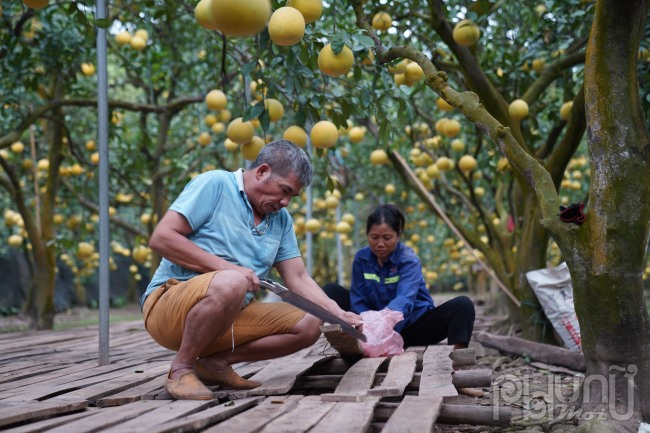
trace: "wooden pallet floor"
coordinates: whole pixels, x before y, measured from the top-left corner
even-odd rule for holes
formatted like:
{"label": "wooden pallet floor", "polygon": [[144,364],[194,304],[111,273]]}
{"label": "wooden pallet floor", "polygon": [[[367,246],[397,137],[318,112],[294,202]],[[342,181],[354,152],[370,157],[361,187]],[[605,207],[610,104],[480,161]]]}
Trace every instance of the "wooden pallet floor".
{"label": "wooden pallet floor", "polygon": [[454,409],[442,401],[458,394],[452,380],[451,346],[442,345],[416,348],[390,359],[380,358],[342,359],[323,337],[313,346],[287,357],[235,366],[240,375],[262,381],[262,386],[254,390],[236,391],[214,388],[215,399],[211,401],[174,401],[163,391],[163,382],[173,353],[157,345],[148,335],[140,322],[123,322],[110,327],[110,365],[98,366],[98,327],[61,331],[49,331],[0,334],[0,430],[13,433],[44,432],[226,432],[230,433],[261,432],[329,433],[431,431],[435,422],[453,415]]}

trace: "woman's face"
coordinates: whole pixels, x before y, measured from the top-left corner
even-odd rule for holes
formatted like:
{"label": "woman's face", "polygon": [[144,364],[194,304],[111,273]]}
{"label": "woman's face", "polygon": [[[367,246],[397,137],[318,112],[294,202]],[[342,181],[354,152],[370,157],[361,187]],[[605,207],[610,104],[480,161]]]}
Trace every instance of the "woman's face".
{"label": "woman's face", "polygon": [[385,223],[372,225],[368,232],[367,237],[370,249],[377,257],[382,264],[393,252],[396,248],[399,239],[399,235],[392,227]]}

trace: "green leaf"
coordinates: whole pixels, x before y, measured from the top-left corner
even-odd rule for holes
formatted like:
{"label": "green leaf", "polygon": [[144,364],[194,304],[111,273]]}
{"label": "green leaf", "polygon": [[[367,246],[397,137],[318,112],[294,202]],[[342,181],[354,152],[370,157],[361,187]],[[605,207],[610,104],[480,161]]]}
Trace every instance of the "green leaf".
{"label": "green leaf", "polygon": [[247,121],[253,119],[259,118],[262,113],[265,112],[265,108],[263,103],[258,103],[254,105],[244,114],[243,118],[242,116],[242,121]]}
{"label": "green leaf", "polygon": [[103,18],[104,19],[99,19],[95,20],[95,26],[101,28],[105,29],[111,26],[111,22],[109,19]]}
{"label": "green leaf", "polygon": [[246,64],[242,67],[241,72],[244,77],[250,75],[251,72],[256,68],[258,64],[258,60],[254,60]]}
{"label": "green leaf", "polygon": [[330,42],[333,53],[336,55],[340,54],[345,44],[344,37],[344,33],[340,32],[336,34],[332,38]]}
{"label": "green leaf", "polygon": [[[259,120],[262,128],[264,132],[268,131],[270,123],[270,117],[268,112],[265,108],[259,117]],[[261,103],[257,105],[263,105]]]}
{"label": "green leaf", "polygon": [[355,35],[354,38],[357,43],[366,48],[369,48],[374,47],[375,44],[373,39],[370,37],[366,35]]}

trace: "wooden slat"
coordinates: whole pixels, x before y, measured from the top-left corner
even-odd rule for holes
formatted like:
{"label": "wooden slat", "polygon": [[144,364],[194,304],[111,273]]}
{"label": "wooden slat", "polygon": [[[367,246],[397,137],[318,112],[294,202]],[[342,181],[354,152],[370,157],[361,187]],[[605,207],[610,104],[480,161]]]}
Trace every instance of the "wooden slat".
{"label": "wooden slat", "polygon": [[6,426],[17,423],[76,411],[81,410],[87,407],[89,402],[83,400],[78,401],[62,402],[33,402],[29,401],[15,402],[0,402],[0,427]]}
{"label": "wooden slat", "polygon": [[423,356],[423,368],[421,373],[419,393],[420,396],[439,397],[450,397],[458,395],[456,388],[452,385],[452,375],[453,371],[452,360],[448,357],[452,350],[452,346],[434,346],[428,347]]}
{"label": "wooden slat", "polygon": [[258,404],[265,400],[263,396],[249,398],[231,401],[179,419],[163,424],[146,428],[146,433],[172,433],[195,432],[232,417]]}
{"label": "wooden slat", "polygon": [[202,401],[188,400],[177,400],[166,405],[152,410],[142,414],[123,423],[115,425],[111,428],[103,429],[101,433],[135,433],[147,431],[153,426],[158,425],[190,415],[212,407],[218,404],[217,400]]}
{"label": "wooden slat", "polygon": [[368,395],[385,396],[399,396],[403,394],[406,387],[412,380],[416,368],[417,356],[416,352],[405,352],[391,358],[387,373],[381,385],[368,391]]}
{"label": "wooden slat", "polygon": [[260,433],[299,433],[306,432],[311,428],[334,407],[336,403],[322,402],[318,396],[309,396],[302,399],[294,409],[277,418],[265,426]]}
{"label": "wooden slat", "polygon": [[373,417],[375,407],[379,401],[379,397],[367,397],[367,400],[360,402],[348,402],[336,403],[334,407],[324,416],[316,426],[309,431],[309,433],[366,433]]}
{"label": "wooden slat", "polygon": [[105,408],[101,410],[93,411],[92,415],[59,426],[48,431],[48,433],[90,433],[103,431],[113,426],[170,403],[166,401],[149,401],[147,402],[137,402],[132,404],[119,407],[109,408]]}
{"label": "wooden slat", "polygon": [[66,415],[60,415],[40,421],[32,422],[28,424],[8,429],[2,429],[3,433],[38,433],[45,432],[61,425],[83,418],[88,417],[91,410],[87,409],[80,412],[77,412]]}
{"label": "wooden slat", "polygon": [[442,397],[431,397],[411,396],[407,395],[395,411],[388,420],[381,432],[384,433],[416,433],[431,432],[433,426],[441,410],[442,401]]}
{"label": "wooden slat", "polygon": [[260,429],[277,417],[293,409],[304,396],[293,395],[291,396],[281,396],[267,397],[263,403],[207,429],[202,433],[256,433]]}
{"label": "wooden slat", "polygon": [[343,332],[341,325],[333,324],[326,325],[322,325],[320,328],[330,345],[345,359],[359,359],[363,357],[363,351],[357,339]]}
{"label": "wooden slat", "polygon": [[249,379],[263,382],[260,387],[249,390],[233,391],[216,391],[215,397],[243,398],[260,395],[275,395],[284,394],[290,391],[294,384],[297,377],[318,363],[326,359],[325,356],[310,356],[300,359],[292,359],[289,361],[285,359],[274,360],[261,370]]}
{"label": "wooden slat", "polygon": [[376,372],[386,358],[384,357],[376,358],[364,358],[355,363],[344,375],[333,394],[324,394],[320,396],[323,401],[359,401],[364,399],[360,396],[366,396],[374,381]]}
{"label": "wooden slat", "polygon": [[131,387],[119,393],[100,398],[96,402],[97,407],[103,407],[118,406],[130,403],[136,401],[142,400],[145,395],[159,391],[161,391],[166,379],[167,374],[164,374],[149,381],[136,386]]}

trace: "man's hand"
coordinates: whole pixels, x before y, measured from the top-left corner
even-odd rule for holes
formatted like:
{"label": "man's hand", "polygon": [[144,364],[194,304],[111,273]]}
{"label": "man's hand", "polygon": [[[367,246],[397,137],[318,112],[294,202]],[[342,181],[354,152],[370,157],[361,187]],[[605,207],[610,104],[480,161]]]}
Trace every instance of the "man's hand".
{"label": "man's hand", "polygon": [[338,316],[340,317],[351,325],[361,330],[362,328],[363,322],[360,316],[355,313],[341,310],[342,312],[343,313]]}
{"label": "man's hand", "polygon": [[257,292],[260,287],[260,281],[257,275],[250,269],[242,266],[238,266],[236,270],[241,273],[245,276],[248,282],[247,292]]}

